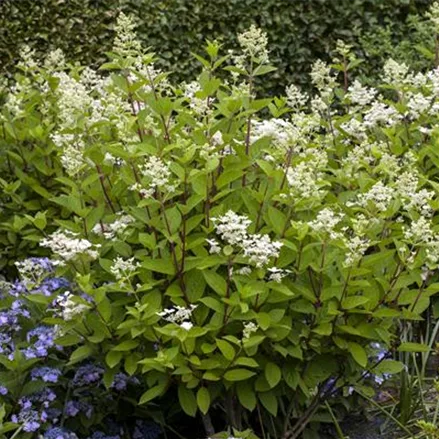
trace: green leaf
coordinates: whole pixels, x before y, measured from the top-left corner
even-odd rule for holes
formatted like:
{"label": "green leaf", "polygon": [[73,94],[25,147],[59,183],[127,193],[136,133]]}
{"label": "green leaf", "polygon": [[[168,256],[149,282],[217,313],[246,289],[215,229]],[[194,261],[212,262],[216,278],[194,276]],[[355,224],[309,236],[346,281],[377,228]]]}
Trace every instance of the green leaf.
{"label": "green leaf", "polygon": [[79,362],[87,358],[91,355],[93,351],[91,347],[92,346],[86,345],[84,346],[79,347],[71,354],[68,365],[71,365]]}
{"label": "green leaf", "polygon": [[148,259],[142,262],[141,265],[145,269],[165,274],[173,275],[175,272],[175,267],[173,262],[171,258],[167,259]]}
{"label": "green leaf", "polygon": [[402,344],[398,347],[398,351],[403,352],[428,352],[431,350],[428,345],[419,343],[407,342],[405,343],[400,343]]}
{"label": "green leaf", "polygon": [[112,348],[112,351],[121,352],[126,351],[130,351],[136,348],[139,344],[139,342],[135,340],[128,340],[126,341],[125,341]]}
{"label": "green leaf", "polygon": [[209,410],[211,398],[210,400],[210,394],[207,388],[203,387],[202,387],[198,390],[197,395],[197,403],[198,407],[203,414],[207,414],[208,410]]}
{"label": "green leaf", "polygon": [[363,347],[359,344],[354,342],[349,342],[348,345],[348,349],[355,361],[362,367],[366,367],[367,363],[367,354]]}
{"label": "green leaf", "polygon": [[202,272],[207,283],[217,294],[221,296],[225,296],[226,295],[227,285],[225,279],[217,273],[213,271],[209,270],[203,270]]}
{"label": "green leaf", "polygon": [[178,394],[179,402],[183,410],[186,414],[190,416],[195,417],[197,410],[197,401],[194,394],[192,390],[188,389],[181,383],[178,388]]}
{"label": "green leaf", "polygon": [[151,388],[142,394],[141,398],[140,396],[139,405],[144,404],[154,399],[162,394],[164,390],[164,388],[163,384],[159,384]]}
{"label": "green leaf", "polygon": [[223,355],[227,360],[231,361],[234,359],[235,355],[235,350],[232,345],[224,340],[216,340],[216,343],[218,347]]}
{"label": "green leaf", "polygon": [[256,394],[252,387],[250,383],[246,382],[240,382],[236,384],[237,395],[240,403],[247,409],[251,411],[255,409],[257,402]]}
{"label": "green leaf", "polygon": [[268,412],[274,416],[277,416],[278,406],[278,401],[276,397],[272,391],[268,392],[258,393],[258,397],[262,404]]}
{"label": "green leaf", "polygon": [[362,296],[352,296],[344,299],[342,303],[342,308],[345,309],[350,309],[358,307],[368,302],[369,298]]}
{"label": "green leaf", "polygon": [[270,388],[273,388],[280,382],[282,373],[281,374],[281,369],[275,364],[271,362],[269,362],[265,367],[265,377],[267,381],[270,386]]}
{"label": "green leaf", "polygon": [[234,369],[225,373],[224,378],[229,381],[243,381],[248,379],[255,375],[256,373],[246,369]]}
{"label": "green leaf", "polygon": [[121,360],[123,356],[122,352],[113,351],[109,351],[111,352],[108,352],[105,358],[106,363],[110,368],[114,368]]}
{"label": "green leaf", "polygon": [[399,361],[389,359],[385,359],[387,360],[384,360],[374,368],[374,372],[382,374],[386,373],[387,374],[397,374],[401,372],[404,368],[405,367],[403,363]]}

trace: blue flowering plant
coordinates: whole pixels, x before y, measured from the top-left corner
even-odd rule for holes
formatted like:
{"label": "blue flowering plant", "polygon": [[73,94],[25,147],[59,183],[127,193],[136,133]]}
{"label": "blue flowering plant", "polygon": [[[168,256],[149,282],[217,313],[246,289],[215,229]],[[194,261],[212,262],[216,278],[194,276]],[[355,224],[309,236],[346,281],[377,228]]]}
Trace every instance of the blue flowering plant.
{"label": "blue flowering plant", "polygon": [[[66,64],[58,50],[38,64],[28,50],[22,51],[21,73],[3,96],[1,152],[6,151],[0,181],[4,189],[1,231],[6,273],[20,272],[21,282],[9,284],[2,297],[0,337],[5,430],[57,435],[77,434],[79,438],[132,435],[160,434],[148,422],[154,421],[173,434],[193,437],[195,426],[210,437],[229,428],[288,439],[315,435],[321,421],[329,418],[328,405],[342,415],[350,398],[371,396],[381,380],[404,370],[394,353],[428,351],[426,344],[401,341],[401,334],[415,333],[439,290],[438,173],[439,70],[413,73],[407,65],[390,60],[384,65],[381,83],[374,89],[353,78],[356,63],[349,46],[338,44],[339,63],[333,67],[317,60],[310,76],[315,92],[311,97],[292,84],[281,97],[259,97],[257,83],[273,70],[265,33],[254,26],[238,36],[239,49],[223,57],[219,42],[207,42],[205,56],[196,55],[202,72],[192,83],[174,84],[172,77],[158,68],[155,55],[144,49],[135,35],[133,18],[120,15],[113,50],[99,71]],[[105,428],[110,419],[123,424],[114,431]]]}
{"label": "blue flowering plant", "polygon": [[[3,282],[0,287],[1,294],[0,299],[0,394],[2,402],[1,419],[1,434],[11,431],[12,437],[24,438],[39,437],[46,439],[121,439],[132,433],[130,437],[140,439],[144,437],[157,438],[161,431],[158,425],[133,416],[129,402],[122,402],[140,384],[137,378],[121,372],[105,378],[105,366],[89,359],[85,362],[69,360],[73,352],[71,335],[64,334],[59,324],[62,309],[70,292],[74,286],[64,278],[55,276],[53,264],[46,258],[35,257],[16,263],[21,280],[11,283]],[[91,299],[83,295],[85,303],[91,303]],[[123,417],[121,410],[130,414]],[[79,336],[74,337],[76,343]]]}

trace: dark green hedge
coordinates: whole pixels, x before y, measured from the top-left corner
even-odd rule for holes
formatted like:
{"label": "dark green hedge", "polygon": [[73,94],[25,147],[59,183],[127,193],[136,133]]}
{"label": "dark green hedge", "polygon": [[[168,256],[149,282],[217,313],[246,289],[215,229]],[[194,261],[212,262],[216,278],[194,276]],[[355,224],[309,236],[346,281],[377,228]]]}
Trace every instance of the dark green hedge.
{"label": "dark green hedge", "polygon": [[[408,14],[425,12],[433,0],[1,0],[0,5],[0,61],[3,71],[11,72],[21,43],[26,42],[43,53],[50,47],[60,47],[65,51],[69,59],[96,65],[102,61],[112,44],[113,24],[119,10],[135,14],[138,18],[140,35],[145,44],[151,46],[165,60],[164,68],[173,68],[182,79],[193,76],[198,67],[189,54],[192,50],[199,52],[204,39],[222,39],[226,48],[233,47],[237,33],[247,28],[251,23],[255,23],[267,31],[269,36],[272,62],[279,68],[265,85],[267,89],[277,90],[289,83],[306,84],[310,64],[316,57],[327,58],[337,39],[342,38],[357,45],[361,36],[378,27],[390,26],[403,39],[409,31],[406,21]],[[362,68],[366,74],[371,74],[379,67],[374,63],[366,63]]]}

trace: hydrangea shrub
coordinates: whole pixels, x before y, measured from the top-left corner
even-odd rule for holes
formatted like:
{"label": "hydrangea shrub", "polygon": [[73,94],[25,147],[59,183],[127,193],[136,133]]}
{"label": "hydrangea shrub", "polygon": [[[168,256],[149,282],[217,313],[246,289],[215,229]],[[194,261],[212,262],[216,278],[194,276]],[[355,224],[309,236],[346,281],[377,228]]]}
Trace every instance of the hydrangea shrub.
{"label": "hydrangea shrub", "polygon": [[[223,57],[217,42],[208,42],[205,56],[195,55],[203,69],[195,82],[177,85],[154,65],[154,55],[140,47],[131,19],[121,14],[111,59],[97,71],[65,65],[61,52],[52,52],[41,65],[34,60],[30,51],[23,51],[22,71],[6,94],[2,117],[2,215],[2,251],[15,259],[21,281],[6,288],[2,299],[0,360],[5,376],[19,374],[20,384],[9,378],[2,385],[4,429],[41,432],[47,438],[89,434],[83,428],[102,424],[108,415],[118,418],[115,393],[132,389],[121,399],[143,423],[196,416],[209,436],[228,427],[291,439],[300,437],[305,430],[313,437],[315,424],[328,418],[324,402],[336,403],[339,397],[355,393],[371,395],[373,382],[404,368],[390,357],[393,351],[419,352],[429,348],[419,343],[400,343],[401,331],[414,331],[439,288],[436,278],[439,256],[437,163],[439,70],[412,73],[407,65],[388,60],[378,89],[351,80],[350,46],[338,44],[340,58],[334,68],[318,61],[311,74],[316,93],[310,97],[292,84],[283,97],[259,98],[254,79],[272,72],[266,35],[254,26],[239,36],[240,51]],[[64,419],[72,412],[82,415],[83,425],[67,424]],[[60,394],[66,401],[56,416],[50,410]],[[231,73],[224,83],[215,75],[219,68]],[[38,326],[28,328],[27,320],[38,318]],[[87,423],[89,409],[98,416]],[[72,385],[61,384],[70,373]],[[105,429],[102,434],[127,435]]]}

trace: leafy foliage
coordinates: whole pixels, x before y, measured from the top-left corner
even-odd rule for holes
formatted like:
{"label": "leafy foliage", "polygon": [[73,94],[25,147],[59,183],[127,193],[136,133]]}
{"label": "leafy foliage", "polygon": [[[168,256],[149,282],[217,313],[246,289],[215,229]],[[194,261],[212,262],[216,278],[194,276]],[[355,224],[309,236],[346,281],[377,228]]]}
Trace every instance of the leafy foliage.
{"label": "leafy foliage", "polygon": [[[42,2],[5,0],[0,3],[0,63],[4,72],[9,72],[18,58],[18,48],[23,44],[29,44],[41,53],[46,53],[49,48],[60,48],[74,61],[79,61],[85,65],[99,66],[104,61],[104,54],[110,50],[115,18],[119,9],[137,17],[139,35],[144,44],[160,54],[159,66],[168,71],[172,70],[178,80],[191,80],[197,72],[197,67],[191,60],[189,54],[198,51],[200,40],[217,38],[232,49],[236,44],[236,33],[244,30],[255,23],[268,33],[272,61],[278,70],[261,84],[265,91],[278,92],[291,82],[307,87],[310,66],[317,57],[328,61],[337,39],[342,39],[352,44],[360,51],[359,38],[372,29],[371,36],[379,34],[378,49],[382,48],[382,29],[388,25],[392,30],[392,43],[401,41],[412,33],[411,24],[406,22],[407,14],[422,14],[432,2],[427,0],[357,0],[332,2],[321,0],[299,1],[253,0],[238,1],[222,0],[213,3],[207,0],[168,0],[156,2],[137,0],[105,0],[97,2],[76,0],[71,1],[51,0]],[[376,73],[381,67],[381,60],[373,53],[366,51],[368,62],[363,64],[363,72],[368,76],[376,77]]]}
{"label": "leafy foliage", "polygon": [[[33,346],[32,350],[48,352],[57,367],[70,373],[82,367],[79,380],[102,367],[103,384],[108,390],[120,372],[140,380],[128,404],[170,423],[170,416],[200,416],[208,436],[229,426],[238,430],[267,428],[272,436],[297,439],[311,422],[310,436],[319,422],[332,419],[322,401],[336,405],[343,394],[374,395],[373,382],[402,370],[403,364],[389,360],[393,352],[425,352],[429,346],[407,340],[401,344],[401,335],[416,326],[438,291],[439,237],[437,222],[437,128],[439,85],[438,72],[416,73],[389,59],[379,86],[387,93],[351,81],[349,72],[360,65],[347,44],[338,43],[333,67],[316,61],[311,75],[315,93],[310,97],[292,84],[284,97],[269,98],[257,96],[254,80],[274,74],[265,34],[255,26],[238,35],[239,53],[223,57],[219,43],[207,41],[206,54],[196,56],[203,69],[197,80],[177,87],[156,65],[154,55],[142,49],[131,19],[121,13],[110,59],[98,71],[65,64],[62,53],[53,51],[41,65],[34,60],[32,51],[23,50],[13,88],[3,90],[0,228],[4,270],[11,281],[17,265],[22,285],[7,288],[1,303],[4,312],[14,314],[13,296],[37,308],[40,321],[49,327],[51,346]],[[18,327],[11,350],[0,354],[6,389],[4,412],[5,428],[24,428],[24,419],[13,417],[17,399],[35,392],[13,378],[35,366],[21,360],[35,334],[27,338]],[[50,255],[57,275],[69,280],[68,294],[61,287],[42,291],[32,255]],[[55,351],[56,345],[66,345],[65,358]],[[1,335],[12,328],[0,325]],[[218,73],[228,74],[225,82]]]}

